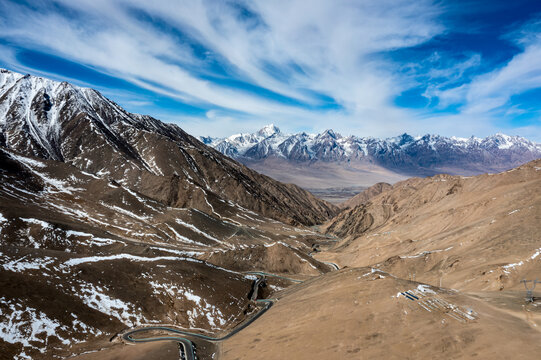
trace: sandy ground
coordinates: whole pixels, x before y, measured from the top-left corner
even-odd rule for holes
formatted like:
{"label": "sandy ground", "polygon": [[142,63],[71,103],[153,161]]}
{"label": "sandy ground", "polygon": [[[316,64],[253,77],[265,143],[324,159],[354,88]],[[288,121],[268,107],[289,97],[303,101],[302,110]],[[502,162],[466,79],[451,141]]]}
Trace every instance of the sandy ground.
{"label": "sandy ground", "polygon": [[[394,278],[386,274],[366,268],[357,268],[331,273],[297,286],[284,292],[283,296],[268,313],[241,333],[224,343],[221,350],[222,360],[251,359],[433,359],[437,358],[454,359],[474,358],[479,359],[526,359],[537,358],[541,349],[539,341],[541,322],[541,306],[528,305],[528,310],[523,310],[523,293],[497,293],[482,297],[433,287],[423,287],[424,293],[417,290],[418,300],[411,300],[397,293],[418,289],[419,283]],[[430,309],[429,304],[447,304],[447,306],[437,305]]]}

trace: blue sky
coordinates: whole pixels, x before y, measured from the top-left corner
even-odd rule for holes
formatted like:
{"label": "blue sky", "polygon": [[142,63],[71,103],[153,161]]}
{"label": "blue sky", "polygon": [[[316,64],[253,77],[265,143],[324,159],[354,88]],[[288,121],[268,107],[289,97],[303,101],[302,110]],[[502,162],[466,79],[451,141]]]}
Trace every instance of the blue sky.
{"label": "blue sky", "polygon": [[498,132],[524,136],[541,143],[541,2],[533,0],[452,1],[404,0],[253,0],[191,1],[101,0],[15,1],[3,0],[0,4],[0,67],[94,87],[130,111],[148,114],[168,122],[174,122],[195,135],[222,136],[255,130],[271,122],[286,131],[321,131],[330,127],[344,134],[385,137],[405,132],[415,134],[435,133],[450,136],[485,136]]}

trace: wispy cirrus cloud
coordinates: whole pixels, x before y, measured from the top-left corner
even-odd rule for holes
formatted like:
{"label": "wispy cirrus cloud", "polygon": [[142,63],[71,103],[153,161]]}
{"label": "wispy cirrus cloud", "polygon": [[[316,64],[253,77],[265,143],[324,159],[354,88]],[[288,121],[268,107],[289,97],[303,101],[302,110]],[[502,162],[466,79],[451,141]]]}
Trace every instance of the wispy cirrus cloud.
{"label": "wispy cirrus cloud", "polygon": [[452,117],[456,120],[461,119],[471,122],[483,118],[497,130],[497,126],[504,126],[503,119],[528,113],[534,117],[533,121],[523,126],[519,123],[514,125],[515,130],[521,129],[522,134],[538,141],[541,139],[541,116],[539,107],[531,108],[527,110],[521,110],[521,104],[513,101],[514,96],[525,94],[533,90],[541,89],[541,32],[541,22],[537,20],[533,23],[528,23],[504,36],[520,47],[520,51],[507,62],[489,71],[472,77],[471,81],[456,86],[441,90],[436,90],[434,94],[443,106],[448,106],[454,104],[458,106],[458,113]]}
{"label": "wispy cirrus cloud", "polygon": [[[0,5],[0,45],[8,50],[0,60],[6,66],[38,73],[51,73],[61,78],[77,78],[79,69],[67,74],[65,62],[72,62],[106,78],[98,84],[92,84],[92,74],[87,74],[83,81],[99,88],[133,111],[147,112],[170,121],[177,121],[188,130],[201,134],[225,135],[233,131],[249,131],[271,121],[289,130],[319,130],[330,127],[348,133],[385,136],[407,131],[415,133],[448,131],[448,117],[465,124],[475,111],[493,112],[494,107],[504,106],[513,95],[540,85],[532,63],[537,54],[533,30],[509,40],[522,50],[508,55],[508,61],[487,66],[490,56],[473,46],[467,49],[449,47],[457,22],[445,19],[458,9],[444,2],[392,0],[366,1],[241,0],[155,1],[132,0],[3,1]],[[485,120],[477,129],[480,136],[499,127],[494,118],[483,113]],[[39,53],[61,59],[64,63],[43,57],[47,61],[37,61]],[[513,76],[519,76],[521,85],[511,84]],[[530,39],[528,44],[520,43],[519,39]],[[526,27],[515,26],[515,32]],[[470,8],[484,8],[478,4]],[[473,128],[464,126],[464,132]]]}

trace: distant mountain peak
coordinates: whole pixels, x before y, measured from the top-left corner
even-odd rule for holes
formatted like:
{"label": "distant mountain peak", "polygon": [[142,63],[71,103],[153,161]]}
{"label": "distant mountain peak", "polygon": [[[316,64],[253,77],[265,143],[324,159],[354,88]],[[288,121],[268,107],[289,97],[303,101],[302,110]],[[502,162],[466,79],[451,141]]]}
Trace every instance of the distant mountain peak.
{"label": "distant mountain peak", "polygon": [[206,136],[202,136],[198,138],[200,139],[200,141],[207,145],[212,144],[212,143],[215,139],[214,138],[209,136],[205,137]]}
{"label": "distant mountain peak", "polygon": [[336,133],[331,129],[327,129],[318,136],[323,137],[329,137],[334,139],[341,138],[341,135]]}
{"label": "distant mountain peak", "polygon": [[415,141],[414,137],[406,133],[404,133],[397,138],[399,138],[399,142],[398,145],[401,146],[411,142]]}
{"label": "distant mountain peak", "polygon": [[276,134],[280,134],[281,133],[280,129],[273,124],[270,124],[265,126],[257,132],[257,134],[266,138],[272,136]]}

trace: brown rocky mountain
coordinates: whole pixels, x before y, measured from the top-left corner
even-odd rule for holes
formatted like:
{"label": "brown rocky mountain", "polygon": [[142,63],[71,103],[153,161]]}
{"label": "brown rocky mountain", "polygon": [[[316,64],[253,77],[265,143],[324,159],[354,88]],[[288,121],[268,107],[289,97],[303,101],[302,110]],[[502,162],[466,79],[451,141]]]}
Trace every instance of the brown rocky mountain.
{"label": "brown rocky mountain", "polygon": [[[109,345],[109,338],[124,329],[145,324],[168,324],[218,333],[231,328],[252,314],[255,308],[248,295],[253,285],[253,277],[239,271],[284,269],[283,262],[298,274],[314,275],[331,270],[329,266],[322,264],[306,255],[320,236],[309,230],[293,228],[244,208],[230,201],[209,199],[214,205],[210,215],[194,208],[170,207],[114,181],[84,172],[66,163],[25,156],[0,148],[0,351],[10,358],[48,359],[53,356],[62,357]],[[260,259],[257,263],[249,261],[251,248],[256,248]],[[228,264],[229,253],[237,255],[229,270],[216,265]],[[269,282],[270,289],[285,284]]]}
{"label": "brown rocky mountain", "polygon": [[387,191],[392,188],[392,185],[382,182],[380,182],[375,184],[346,201],[341,204],[340,203],[340,207],[345,208],[351,208],[355,207],[359,205],[366,204],[369,200],[383,192]]}
{"label": "brown rocky mountain", "polygon": [[151,198],[170,206],[180,207],[189,206],[210,213],[212,206],[208,204],[210,198],[230,200],[242,206],[270,217],[291,223],[311,225],[323,222],[335,213],[336,208],[318,199],[296,186],[283,184],[251,170],[202,143],[184,132],[176,125],[162,123],[152,117],[129,113],[93,89],[77,87],[65,82],[61,83],[42,78],[0,70],[0,146],[27,155],[64,162],[91,174],[112,179]]}
{"label": "brown rocky mountain", "polygon": [[414,178],[395,184],[393,188],[373,198],[367,203],[343,212],[326,225],[326,231],[344,239],[333,251],[340,264],[351,266],[374,266],[390,272],[397,276],[458,289],[479,290],[498,290],[523,287],[519,281],[525,277],[533,276],[541,270],[540,263],[541,244],[539,239],[541,212],[541,159],[502,173],[467,177],[440,175],[424,179]]}
{"label": "brown rocky mountain", "polygon": [[[2,70],[0,79],[0,353],[11,359],[68,357],[104,347],[125,348],[120,344],[108,340],[123,330],[145,324],[167,324],[204,333],[221,334],[252,316],[258,308],[250,296],[256,278],[245,271],[271,271],[288,268],[301,276],[330,271],[331,267],[309,257],[313,243],[326,238],[306,228],[292,227],[288,224],[316,224],[328,218],[337,209],[293,185],[283,184],[255,172],[211,149],[173,125],[164,124],[152,118],[128,113],[93,90]],[[268,296],[290,282],[270,279],[260,296]],[[202,356],[214,350],[202,347]],[[249,260],[257,252],[258,262]]]}

